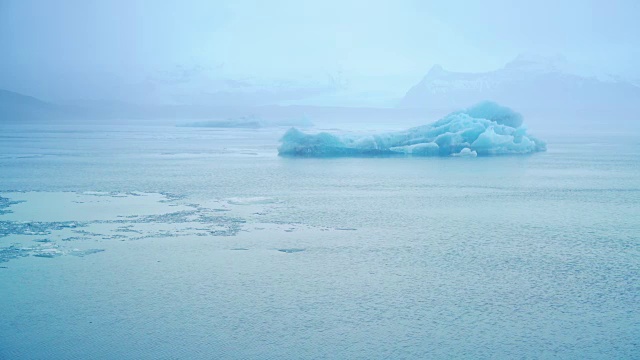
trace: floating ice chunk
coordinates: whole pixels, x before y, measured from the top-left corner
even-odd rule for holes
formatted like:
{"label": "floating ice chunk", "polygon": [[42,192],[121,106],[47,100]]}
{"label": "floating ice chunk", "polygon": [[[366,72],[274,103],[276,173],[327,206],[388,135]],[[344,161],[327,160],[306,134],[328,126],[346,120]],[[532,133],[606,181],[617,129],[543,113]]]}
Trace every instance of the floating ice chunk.
{"label": "floating ice chunk", "polygon": [[73,249],[70,253],[70,255],[81,257],[83,257],[89,255],[98,253],[106,251],[103,249],[89,249],[83,250],[77,249]]}
{"label": "floating ice chunk", "polygon": [[290,253],[302,252],[306,250],[305,249],[299,248],[286,248],[282,249],[277,249],[279,252]]}
{"label": "floating ice chunk", "polygon": [[244,116],[237,118],[232,118],[224,120],[214,120],[194,122],[180,124],[177,126],[186,127],[224,128],[256,129],[269,127],[292,126],[309,127],[313,125],[307,117],[290,119],[268,120],[261,119],[254,116]]}
{"label": "floating ice chunk", "polygon": [[524,154],[547,150],[545,143],[527,134],[526,128],[522,124],[522,116],[510,109],[491,102],[484,102],[465,110],[453,113],[431,124],[413,128],[403,131],[364,136],[338,135],[327,133],[307,134],[293,127],[282,136],[279,155],[310,157],[364,156],[388,156],[399,155],[422,156],[479,156],[513,154]]}
{"label": "floating ice chunk", "polygon": [[34,251],[33,256],[38,257],[48,258],[52,258],[57,257],[63,255],[63,252],[59,250],[56,248],[46,248],[42,249],[38,249]]}
{"label": "floating ice chunk", "polygon": [[468,148],[463,148],[459,153],[453,154],[453,156],[464,157],[475,157],[477,156],[477,152]]}
{"label": "floating ice chunk", "polygon": [[252,205],[271,204],[278,203],[277,199],[266,197],[243,197],[245,198],[238,197],[234,197],[226,199],[227,202],[232,205]]}

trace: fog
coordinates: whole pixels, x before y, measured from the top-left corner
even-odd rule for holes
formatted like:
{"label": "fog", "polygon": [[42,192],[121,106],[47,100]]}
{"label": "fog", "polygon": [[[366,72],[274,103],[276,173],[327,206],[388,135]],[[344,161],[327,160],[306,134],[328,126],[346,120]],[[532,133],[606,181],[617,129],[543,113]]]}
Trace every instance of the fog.
{"label": "fog", "polygon": [[[434,64],[439,64],[451,71],[471,73],[486,72],[499,69],[522,53],[564,57],[573,73],[589,76],[610,76],[634,83],[640,74],[635,64],[640,63],[640,25],[635,17],[640,11],[638,1],[548,1],[515,3],[511,1],[208,1],[36,1],[0,0],[0,45],[1,53],[0,88],[54,102],[107,101],[161,105],[214,105],[218,102],[245,105],[299,105],[395,107],[411,87],[418,83]],[[244,94],[240,101],[234,94]]]}
{"label": "fog", "polygon": [[640,0],[0,0],[0,359],[282,359],[640,359],[640,24]]}

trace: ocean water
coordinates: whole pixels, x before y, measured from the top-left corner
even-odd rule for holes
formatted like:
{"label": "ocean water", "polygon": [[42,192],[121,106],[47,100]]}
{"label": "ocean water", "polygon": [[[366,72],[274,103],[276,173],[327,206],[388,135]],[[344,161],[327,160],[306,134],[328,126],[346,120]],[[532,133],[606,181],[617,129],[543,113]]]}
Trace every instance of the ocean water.
{"label": "ocean water", "polygon": [[476,158],[380,158],[301,159],[277,157],[277,140],[286,129],[236,130],[176,127],[141,123],[108,125],[1,125],[0,136],[0,359],[365,359],[490,358],[631,359],[640,357],[640,138],[636,136],[544,136],[549,151],[528,156]]}

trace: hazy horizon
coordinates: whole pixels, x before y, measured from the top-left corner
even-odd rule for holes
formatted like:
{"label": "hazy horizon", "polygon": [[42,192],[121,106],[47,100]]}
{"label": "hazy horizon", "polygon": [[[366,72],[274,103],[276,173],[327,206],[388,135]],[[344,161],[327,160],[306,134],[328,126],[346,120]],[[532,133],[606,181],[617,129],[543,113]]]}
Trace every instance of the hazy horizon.
{"label": "hazy horizon", "polygon": [[522,53],[565,57],[573,71],[592,76],[609,74],[633,81],[640,78],[640,70],[635,66],[640,60],[640,26],[633,17],[640,11],[640,5],[633,1],[548,2],[513,4],[507,1],[469,2],[432,1],[329,2],[261,1],[193,1],[183,2],[119,1],[105,2],[61,1],[57,2],[0,0],[0,48],[3,54],[0,88],[52,101],[67,101],[81,99],[157,104],[204,104],[216,93],[273,92],[271,103],[391,107],[437,63],[452,71],[477,73],[499,69]]}

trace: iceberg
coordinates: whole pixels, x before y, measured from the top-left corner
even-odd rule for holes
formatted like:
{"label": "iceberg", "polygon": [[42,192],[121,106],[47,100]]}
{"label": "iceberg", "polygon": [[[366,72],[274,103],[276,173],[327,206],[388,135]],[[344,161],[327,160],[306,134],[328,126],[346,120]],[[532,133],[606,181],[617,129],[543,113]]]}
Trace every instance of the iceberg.
{"label": "iceberg", "polygon": [[309,127],[313,125],[311,121],[306,117],[290,119],[272,120],[265,120],[252,116],[244,116],[237,118],[231,118],[224,120],[213,120],[194,122],[179,124],[176,126],[183,127],[192,127],[215,128],[227,128],[250,129],[255,129],[285,126],[290,126]]}
{"label": "iceberg", "polygon": [[511,109],[492,102],[486,101],[465,110],[452,113],[431,124],[415,127],[408,130],[370,135],[340,135],[323,132],[315,134],[305,133],[295,128],[289,129],[280,140],[281,144],[278,149],[280,156],[313,157],[371,156],[446,156],[469,157],[499,155],[528,154],[546,150],[546,143],[528,134],[521,115]]}

